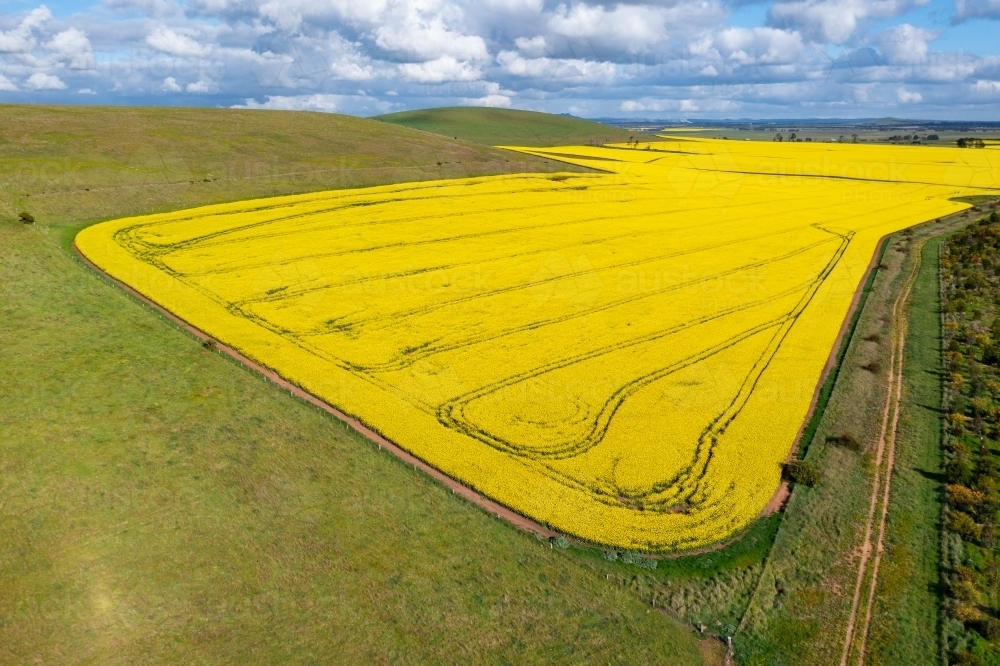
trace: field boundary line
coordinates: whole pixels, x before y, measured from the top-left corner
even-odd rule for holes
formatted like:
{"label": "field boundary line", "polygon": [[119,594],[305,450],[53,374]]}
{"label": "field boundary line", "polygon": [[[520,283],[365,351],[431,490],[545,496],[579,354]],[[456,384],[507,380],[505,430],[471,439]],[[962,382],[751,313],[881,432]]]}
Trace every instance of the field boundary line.
{"label": "field boundary line", "polygon": [[[898,232],[893,232],[882,237],[876,246],[863,278],[855,292],[847,315],[843,321],[835,343],[815,389],[806,415],[785,461],[791,461],[797,453],[805,454],[803,447],[803,437],[814,421],[821,419],[826,410],[826,403],[817,411],[820,406],[822,394],[828,382],[831,382],[826,402],[827,404],[839,377],[839,369],[845,359],[863,310],[867,303],[866,292],[874,291],[874,281],[890,238]],[[783,480],[770,501],[758,518],[770,516],[780,511],[791,498],[794,489],[789,481]],[[751,600],[740,619],[737,631],[743,631],[747,618],[746,611],[757,593],[764,578],[762,574],[750,595]],[[764,561],[765,566],[770,557],[770,548]],[[930,220],[914,226],[918,227],[935,221]],[[738,537],[724,544],[734,543]]]}
{"label": "field boundary line", "polygon": [[395,444],[367,426],[358,419],[345,413],[314,395],[289,382],[277,373],[250,359],[235,349],[216,340],[188,322],[156,303],[128,285],[109,275],[80,252],[74,240],[72,244],[73,251],[84,264],[110,283],[166,317],[171,321],[204,343],[212,340],[218,350],[291,394],[331,415],[373,443],[386,450],[401,461],[428,475],[471,503],[522,530],[547,539],[555,538],[559,533],[528,518],[466,486]]}

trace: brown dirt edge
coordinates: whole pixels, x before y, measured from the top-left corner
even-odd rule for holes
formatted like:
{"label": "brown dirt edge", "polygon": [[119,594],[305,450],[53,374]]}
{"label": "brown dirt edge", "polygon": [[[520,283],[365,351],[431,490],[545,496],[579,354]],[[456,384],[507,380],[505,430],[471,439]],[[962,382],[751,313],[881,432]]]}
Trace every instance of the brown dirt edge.
{"label": "brown dirt edge", "polygon": [[[524,531],[549,539],[559,535],[554,531],[471,489],[390,441],[360,421],[281,377],[278,373],[248,358],[235,349],[216,340],[215,348],[263,376],[268,380],[302,400],[309,403],[333,416],[369,440],[390,453],[403,462],[428,475],[474,505]],[[72,248],[77,257],[87,266],[111,283],[148,306],[156,310],[203,342],[214,339],[199,329],[153,301],[126,284],[109,275],[80,252],[74,240]]]}

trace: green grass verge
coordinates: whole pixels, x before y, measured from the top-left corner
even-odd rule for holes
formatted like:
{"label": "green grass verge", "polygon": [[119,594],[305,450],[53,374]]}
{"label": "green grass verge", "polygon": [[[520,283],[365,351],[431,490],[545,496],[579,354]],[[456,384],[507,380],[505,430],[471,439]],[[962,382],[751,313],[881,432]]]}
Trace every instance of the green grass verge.
{"label": "green grass verge", "polygon": [[469,107],[450,107],[393,113],[376,117],[377,120],[450,137],[493,146],[501,145],[532,146],[580,145],[608,142],[625,142],[630,138],[630,133],[620,129],[595,122],[572,117],[517,110]]}
{"label": "green grass verge", "polygon": [[[142,147],[128,120],[175,127],[168,142],[183,158],[186,174],[209,173],[248,158],[236,148],[273,136],[255,149],[298,164],[330,160],[329,143],[296,138],[297,114],[258,114],[240,131],[226,112],[135,110],[36,109],[3,107],[4,114],[18,123],[0,125],[7,179],[0,193],[0,405],[0,663],[667,663],[701,664],[694,635],[591,567],[489,516],[345,428],[338,421],[281,391],[222,355],[206,351],[193,338],[102,280],[65,252],[71,232],[92,219],[330,185],[281,178],[144,184],[128,167],[128,152]],[[10,213],[28,201],[39,225],[22,226]],[[386,143],[365,159],[392,161],[396,148]],[[171,173],[140,160],[157,178]],[[47,165],[40,171],[15,168],[18,163]],[[333,161],[359,159],[344,152]]]}
{"label": "green grass verge", "polygon": [[905,352],[904,388],[905,400],[900,417],[896,463],[892,483],[892,493],[886,533],[886,549],[883,557],[870,633],[866,663],[892,665],[898,664],[929,665],[940,663],[939,624],[940,595],[939,590],[940,525],[943,493],[941,434],[941,336],[939,282],[939,246],[947,236],[938,236],[928,241],[923,250],[922,266],[912,289],[908,314],[909,328]]}
{"label": "green grass verge", "polygon": [[[856,453],[827,440],[848,434],[865,443],[877,442],[888,362],[889,313],[910,261],[910,248],[915,240],[929,237],[910,309],[910,336],[906,349],[905,388],[887,536],[887,551],[883,559],[877,601],[868,643],[870,663],[937,663],[937,561],[940,506],[938,469],[939,341],[937,294],[937,248],[942,234],[964,223],[960,215],[943,222],[916,228],[912,236],[900,234],[890,239],[868,293],[866,306],[860,313],[838,377],[805,457],[823,470],[822,482],[814,488],[796,487],[743,622],[743,628],[736,641],[738,663],[744,666],[820,665],[839,662],[857,574],[857,550],[869,504],[872,473],[871,452]],[[874,360],[883,368],[877,372],[866,370]]]}

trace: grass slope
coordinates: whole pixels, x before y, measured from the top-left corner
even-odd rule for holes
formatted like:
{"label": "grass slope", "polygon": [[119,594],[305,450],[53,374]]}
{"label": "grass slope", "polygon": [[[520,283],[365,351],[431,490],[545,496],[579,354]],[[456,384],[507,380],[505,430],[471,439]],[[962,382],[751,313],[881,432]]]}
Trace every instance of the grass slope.
{"label": "grass slope", "polygon": [[623,130],[595,122],[572,117],[518,110],[470,107],[448,107],[395,113],[379,116],[376,120],[492,146],[500,145],[535,146],[576,145],[607,142],[626,142],[631,134]]}
{"label": "grass slope", "polygon": [[46,225],[64,225],[70,220],[73,234],[81,225],[122,215],[171,210],[205,204],[264,196],[421,180],[532,171],[580,171],[571,165],[449,139],[367,119],[324,113],[179,108],[71,107],[0,105],[0,215],[12,216],[27,209]]}
{"label": "grass slope", "polygon": [[[324,184],[280,177],[171,185],[149,159],[136,162],[150,176],[149,188],[127,169],[129,151],[143,150],[137,132],[123,121],[170,116],[171,139],[151,139],[162,151],[173,145],[187,174],[217,174],[221,165],[236,168],[241,158],[226,151],[259,141],[256,155],[272,149],[291,164],[325,164],[337,133],[328,128],[329,142],[297,140],[291,126],[332,120],[307,114],[250,114],[251,128],[238,129],[239,112],[1,108],[25,133],[23,143],[7,122],[1,124],[6,183],[0,220],[0,580],[0,663],[634,663],[701,664],[693,635],[593,568],[477,510],[329,418],[225,358],[202,349],[194,339],[101,280],[67,253],[64,242],[71,230],[96,218]],[[26,226],[12,220],[12,191],[30,203],[40,225]],[[379,166],[378,147],[364,153],[341,152],[336,158]],[[475,155],[474,147],[456,145],[458,154]],[[399,154],[386,142],[386,163]],[[413,173],[386,169],[379,178]]]}

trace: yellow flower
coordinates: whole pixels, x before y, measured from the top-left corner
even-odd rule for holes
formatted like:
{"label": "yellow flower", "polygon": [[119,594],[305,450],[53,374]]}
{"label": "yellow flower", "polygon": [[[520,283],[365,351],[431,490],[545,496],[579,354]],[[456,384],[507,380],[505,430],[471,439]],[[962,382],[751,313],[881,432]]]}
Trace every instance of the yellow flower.
{"label": "yellow flower", "polygon": [[595,168],[595,173],[529,174],[415,183],[240,202],[107,222],[82,231],[77,246],[97,265],[189,322],[361,420],[442,471],[532,518],[583,539],[624,549],[671,550],[704,546],[748,526],[772,497],[853,298],[882,236],[968,207],[950,199],[997,187],[997,151],[852,145],[734,142],[667,138],[644,149],[610,146],[521,150]]}

